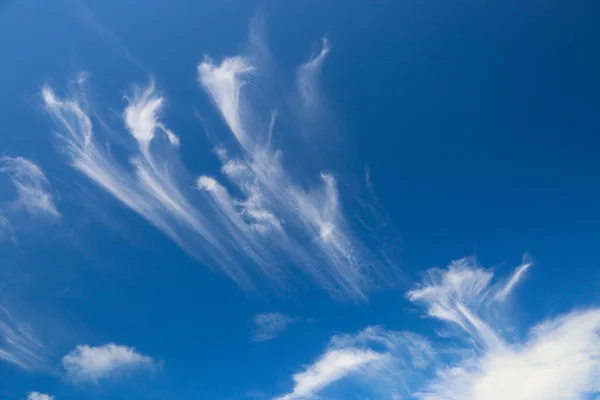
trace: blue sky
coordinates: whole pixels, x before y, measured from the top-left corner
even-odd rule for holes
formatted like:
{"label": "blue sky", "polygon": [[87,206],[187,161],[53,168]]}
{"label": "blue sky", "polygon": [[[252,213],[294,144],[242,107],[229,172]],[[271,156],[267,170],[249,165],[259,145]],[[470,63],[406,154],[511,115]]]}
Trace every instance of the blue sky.
{"label": "blue sky", "polygon": [[0,398],[40,400],[85,399],[236,399],[596,400],[600,395],[600,256],[599,123],[600,5],[593,1],[470,1],[326,2],[25,0],[0,2],[0,252]]}

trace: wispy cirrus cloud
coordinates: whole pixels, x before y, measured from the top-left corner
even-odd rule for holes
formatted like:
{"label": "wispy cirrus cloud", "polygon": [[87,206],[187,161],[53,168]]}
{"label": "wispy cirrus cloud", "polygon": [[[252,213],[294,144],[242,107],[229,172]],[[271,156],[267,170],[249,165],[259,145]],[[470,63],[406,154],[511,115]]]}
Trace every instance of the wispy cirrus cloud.
{"label": "wispy cirrus cloud", "polygon": [[307,398],[312,398],[322,389],[327,386],[368,366],[378,366],[387,359],[384,355],[370,350],[348,349],[335,349],[327,352],[314,363],[303,371],[298,373],[293,376],[294,384],[294,388],[291,393],[275,398],[278,400],[287,400]]}
{"label": "wispy cirrus cloud", "polygon": [[[503,302],[532,263],[526,260],[507,280],[496,281],[491,271],[480,268],[472,258],[455,261],[446,268],[430,270],[426,279],[407,293],[408,300],[425,306],[426,315],[445,324],[447,328],[441,336],[416,336],[406,333],[390,336],[403,339],[395,342],[384,339],[392,333],[379,328],[374,332],[369,328],[360,334],[343,336],[342,340],[334,338],[324,354],[328,354],[334,344],[375,351],[387,356],[386,368],[365,366],[360,375],[362,388],[372,395],[424,400],[493,400],[497,399],[534,400],[589,400],[600,394],[600,314],[599,308],[577,309],[541,322],[522,335],[510,324],[511,318]],[[338,380],[349,384],[341,374],[339,379],[326,382],[330,385]],[[300,398],[317,397],[314,391]],[[319,388],[324,391],[328,385],[323,385]]]}
{"label": "wispy cirrus cloud", "polygon": [[25,370],[33,370],[42,368],[47,366],[46,349],[39,339],[34,334],[30,326],[19,321],[11,313],[8,309],[0,305],[0,360],[7,362]]}
{"label": "wispy cirrus cloud", "polygon": [[[292,280],[299,269],[334,296],[342,298],[365,299],[369,290],[381,284],[392,282],[397,269],[380,254],[372,254],[355,233],[351,222],[345,215],[342,198],[335,173],[324,171],[312,175],[303,170],[293,174],[283,161],[284,149],[275,145],[274,133],[277,129],[278,107],[285,108],[287,104],[274,98],[272,106],[265,110],[254,107],[258,103],[244,89],[254,84],[252,93],[258,93],[264,80],[255,55],[237,55],[216,63],[207,57],[198,67],[198,80],[229,129],[212,138],[216,143],[214,153],[222,164],[222,179],[210,173],[199,174],[194,185],[176,153],[182,141],[162,120],[165,100],[152,82],[146,87],[132,87],[123,115],[125,128],[130,137],[128,165],[119,161],[102,145],[100,125],[93,122],[100,117],[90,110],[80,79],[70,95],[61,98],[49,86],[42,89],[45,107],[57,124],[61,147],[70,164],[103,189],[158,228],[190,254],[209,265],[218,267],[245,290],[253,290],[257,282],[266,279],[281,286]],[[298,68],[298,97],[317,96],[316,79],[330,47],[324,39],[322,52]],[[261,77],[254,82],[251,77]]]}
{"label": "wispy cirrus cloud", "polygon": [[96,382],[101,379],[107,379],[117,377],[125,373],[140,370],[154,368],[156,364],[152,358],[146,355],[137,352],[135,348],[111,343],[101,346],[80,345],[62,358],[61,362],[64,370],[68,378],[74,381],[79,382],[91,381]]}
{"label": "wispy cirrus cloud", "polygon": [[8,174],[17,192],[18,197],[12,204],[12,209],[22,209],[34,215],[43,215],[58,219],[61,215],[54,203],[53,195],[49,191],[50,184],[40,167],[32,161],[22,157],[2,157],[0,160],[0,171]]}
{"label": "wispy cirrus cloud", "polygon": [[257,342],[261,342],[274,339],[281,335],[290,325],[298,321],[298,317],[291,317],[282,313],[273,312],[269,313],[261,313],[254,316],[252,321],[254,325],[252,337],[252,341]]}
{"label": "wispy cirrus cloud", "polygon": [[292,392],[274,399],[299,399],[327,397],[332,387],[350,381],[360,386],[367,387],[370,394],[382,398],[406,393],[411,382],[418,376],[417,371],[427,368],[436,356],[430,344],[424,337],[408,332],[388,331],[379,326],[371,326],[355,334],[337,335],[332,337],[322,355],[312,364],[293,376],[294,388]]}
{"label": "wispy cirrus cloud", "polygon": [[[252,56],[235,56],[216,63],[207,57],[198,67],[199,82],[206,91],[228,127],[233,137],[225,136],[215,139],[221,143],[216,151],[222,163],[221,171],[228,186],[205,174],[198,179],[198,188],[211,194],[216,209],[232,232],[250,238],[250,242],[258,254],[275,255],[277,262],[292,263],[309,274],[328,290],[356,298],[366,298],[365,291],[382,275],[391,275],[390,266],[385,260],[371,253],[356,236],[350,223],[345,216],[337,180],[333,173],[323,171],[313,178],[313,185],[306,187],[306,177],[287,168],[283,159],[286,150],[275,145],[274,135],[279,110],[269,112],[255,107],[261,102],[253,100],[250,91],[245,92],[244,88],[261,81],[260,70],[254,65]],[[318,95],[317,78],[329,49],[326,39],[318,55],[298,68],[298,96],[305,101],[312,101]],[[230,196],[228,187],[242,195]]]}

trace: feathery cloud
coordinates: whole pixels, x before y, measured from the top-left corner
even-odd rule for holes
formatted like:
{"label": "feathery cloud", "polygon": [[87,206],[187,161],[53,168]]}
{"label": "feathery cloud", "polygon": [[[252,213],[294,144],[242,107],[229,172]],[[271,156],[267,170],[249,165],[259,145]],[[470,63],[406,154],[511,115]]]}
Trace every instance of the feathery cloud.
{"label": "feathery cloud", "polygon": [[418,372],[428,367],[435,358],[435,353],[430,344],[425,338],[409,332],[387,331],[379,326],[371,326],[357,333],[333,336],[324,352],[316,362],[306,368],[304,372],[294,375],[293,379],[295,383],[293,391],[276,399],[315,398],[322,392],[325,396],[332,385],[338,382],[343,383],[347,377],[349,381],[367,388],[371,394],[381,397],[408,392],[409,383],[419,378]]}
{"label": "feathery cloud", "polygon": [[299,67],[297,71],[297,89],[303,106],[309,109],[313,109],[319,104],[318,81],[322,70],[322,66],[330,50],[329,44],[327,38],[323,36],[321,49],[318,54]]}
{"label": "feathery cloud", "polygon": [[293,377],[295,384],[292,392],[283,396],[275,398],[278,400],[289,400],[313,397],[319,390],[369,365],[377,364],[386,359],[384,355],[369,350],[349,349],[338,350],[334,349],[326,353],[312,365],[302,372],[295,374]]}
{"label": "feathery cloud", "polygon": [[133,371],[141,369],[152,369],[155,365],[154,360],[149,356],[138,353],[134,348],[111,343],[101,346],[79,345],[73,350],[62,358],[62,365],[68,377],[74,381],[97,381],[100,379],[112,378],[128,371]]}
{"label": "feathery cloud", "polygon": [[18,199],[12,203],[15,209],[24,209],[31,214],[36,215],[44,215],[57,218],[62,215],[55,206],[52,194],[48,191],[49,181],[38,165],[29,160],[22,157],[2,157],[0,160],[0,171],[9,174],[11,180],[17,191]]}
{"label": "feathery cloud", "polygon": [[[421,400],[494,400],[498,399],[533,400],[587,400],[600,393],[600,312],[598,308],[579,309],[542,321],[523,335],[516,332],[503,302],[510,293],[522,274],[532,264],[526,260],[515,271],[508,280],[496,282],[492,273],[478,266],[472,257],[452,262],[446,269],[432,269],[425,280],[407,293],[408,300],[425,306],[426,315],[443,323],[452,330],[439,331],[440,335],[427,338],[406,332],[400,333],[389,332],[379,327],[372,327],[353,335],[333,337],[323,357],[338,348],[347,348],[374,351],[386,358],[385,366],[367,364],[345,384],[359,380],[370,395]],[[294,391],[289,396],[301,398],[315,397],[317,390]],[[328,385],[345,378],[345,374],[339,374],[337,379],[324,380],[318,389],[324,391]]]}
{"label": "feathery cloud", "polygon": [[273,312],[269,313],[256,314],[253,318],[254,330],[252,338],[252,341],[259,342],[271,340],[276,338],[282,334],[287,329],[290,324],[294,323],[299,319],[296,317],[292,317],[280,313]]}
{"label": "feathery cloud", "polygon": [[25,370],[31,370],[40,368],[46,365],[47,361],[45,355],[46,351],[44,346],[33,333],[31,329],[28,325],[21,323],[4,307],[0,305],[0,360],[10,363]]}
{"label": "feathery cloud", "polygon": [[[329,172],[322,172],[309,179],[303,171],[292,173],[283,162],[284,149],[275,147],[272,140],[278,112],[271,109],[267,112],[255,107],[257,103],[243,89],[262,73],[251,56],[237,55],[216,64],[208,56],[198,67],[198,79],[230,130],[215,138],[218,143],[215,153],[221,162],[224,182],[208,173],[200,174],[192,185],[177,153],[181,140],[161,119],[166,98],[159,94],[153,82],[145,87],[132,86],[123,115],[124,125],[130,136],[129,165],[123,165],[102,145],[93,121],[100,118],[89,110],[83,88],[84,80],[80,78],[72,95],[61,98],[48,86],[41,91],[46,109],[56,122],[62,150],[73,167],[163,232],[189,254],[208,265],[218,267],[245,290],[253,290],[263,278],[282,286],[301,270],[336,298],[365,299],[372,288],[392,281],[396,271],[384,255],[370,253],[354,232],[351,222],[345,217],[342,198],[335,175]],[[303,88],[297,95],[302,97],[309,88],[313,94],[318,90],[309,75],[317,74],[329,50],[324,40],[323,48],[318,56],[299,68]],[[274,108],[285,107],[285,102],[274,98]],[[260,91],[260,85],[252,88]]]}
{"label": "feathery cloud", "polygon": [[[198,67],[199,80],[233,135],[217,138],[223,143],[230,143],[229,147],[220,144],[216,152],[222,164],[222,172],[229,186],[233,186],[240,197],[230,195],[228,188],[213,177],[204,175],[199,178],[197,188],[211,194],[215,207],[233,232],[249,238],[249,242],[264,259],[274,255],[282,262],[293,263],[331,292],[358,299],[365,299],[367,290],[381,274],[393,275],[388,264],[367,250],[354,233],[351,225],[345,217],[336,178],[330,172],[321,172],[312,187],[299,184],[305,177],[289,171],[283,161],[284,149],[275,147],[272,139],[278,112],[262,112],[244,88],[261,79],[259,68],[254,66],[252,56],[235,56],[224,59],[219,65],[207,58]],[[298,69],[298,96],[306,100],[316,95],[317,89],[315,80],[329,50],[327,41],[323,39],[323,47],[319,55]],[[265,121],[263,115],[269,115]]]}

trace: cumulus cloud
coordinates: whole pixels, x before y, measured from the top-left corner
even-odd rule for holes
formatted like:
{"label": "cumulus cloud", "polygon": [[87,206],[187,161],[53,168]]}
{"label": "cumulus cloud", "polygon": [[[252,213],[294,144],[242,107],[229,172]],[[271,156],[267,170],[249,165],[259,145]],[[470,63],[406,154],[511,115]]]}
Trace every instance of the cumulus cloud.
{"label": "cumulus cloud", "polygon": [[96,381],[103,379],[115,377],[127,372],[143,369],[149,369],[155,367],[155,362],[151,357],[141,354],[131,347],[111,343],[101,346],[80,345],[62,358],[62,365],[68,377],[75,381]]}
{"label": "cumulus cloud", "polygon": [[45,355],[46,351],[45,347],[33,333],[31,327],[19,321],[4,307],[0,305],[0,360],[10,363],[24,370],[32,370],[42,368],[47,362]]}
{"label": "cumulus cloud", "polygon": [[48,180],[38,165],[27,159],[22,157],[2,157],[0,160],[0,171],[9,175],[18,195],[18,199],[13,202],[12,206],[16,209],[23,209],[34,215],[43,215],[57,218],[62,215],[55,206],[53,196],[48,190],[50,185]]}
{"label": "cumulus cloud", "polygon": [[55,396],[53,396],[46,394],[38,392],[29,392],[27,396],[27,400],[54,400]]}
{"label": "cumulus cloud", "polygon": [[[216,143],[214,151],[222,165],[220,177],[208,172],[199,173],[194,184],[176,152],[182,141],[163,121],[165,97],[159,93],[153,82],[144,87],[133,86],[125,97],[127,104],[123,112],[124,127],[130,140],[124,140],[128,163],[118,160],[101,139],[101,117],[91,110],[80,79],[69,95],[60,98],[49,86],[41,90],[45,107],[56,123],[62,150],[71,165],[100,187],[162,231],[188,253],[208,265],[218,267],[245,290],[256,290],[256,283],[265,279],[282,287],[301,271],[334,296],[341,298],[364,299],[371,288],[394,281],[395,268],[382,254],[372,254],[355,233],[350,219],[346,216],[336,174],[326,171],[310,175],[301,168],[293,174],[283,161],[284,149],[274,146],[272,136],[277,127],[278,107],[286,108],[285,102],[274,98],[272,106],[264,110],[257,106],[258,102],[244,90],[252,84],[253,93],[258,93],[264,80],[257,60],[251,56],[237,55],[217,63],[207,57],[198,66],[198,80],[229,129],[213,138]],[[302,84],[296,95],[301,98],[318,90],[310,75],[316,76],[328,52],[327,41],[318,56],[299,68],[298,77]]]}
{"label": "cumulus cloud", "polygon": [[[446,269],[431,269],[424,280],[407,293],[408,299],[424,306],[426,315],[444,324],[446,328],[427,338],[406,332],[400,334],[387,331],[382,328],[369,328],[357,334],[333,337],[325,355],[340,347],[374,351],[386,358],[385,367],[366,365],[357,376],[371,396],[428,400],[493,400],[498,399],[533,400],[589,400],[600,393],[600,308],[579,309],[546,319],[521,334],[516,328],[503,302],[531,263],[526,259],[507,280],[495,280],[492,272],[481,268],[472,257],[452,262]],[[318,388],[323,391],[327,385],[344,378],[343,373],[338,380],[327,380]],[[298,397],[311,397],[316,393],[308,391]],[[350,379],[344,384],[356,383],[357,379]]]}
{"label": "cumulus cloud", "polygon": [[259,342],[271,340],[276,338],[282,334],[287,329],[289,325],[297,321],[298,318],[279,313],[271,312],[273,313],[266,313],[256,314],[253,319],[254,329],[252,341]]}

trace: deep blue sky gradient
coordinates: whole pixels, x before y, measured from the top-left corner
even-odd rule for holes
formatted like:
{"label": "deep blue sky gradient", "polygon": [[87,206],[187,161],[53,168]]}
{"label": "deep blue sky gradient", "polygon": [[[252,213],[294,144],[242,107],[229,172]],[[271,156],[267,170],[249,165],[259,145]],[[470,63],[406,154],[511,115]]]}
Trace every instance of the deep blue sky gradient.
{"label": "deep blue sky gradient", "polygon": [[[5,300],[34,319],[51,340],[58,356],[71,348],[74,341],[102,343],[110,341],[132,345],[164,362],[161,370],[137,381],[88,388],[70,387],[54,375],[26,373],[0,362],[0,398],[14,399],[31,390],[47,391],[62,399],[239,399],[250,391],[277,394],[290,388],[290,376],[320,351],[332,332],[353,332],[369,324],[382,324],[391,329],[428,329],[431,323],[410,312],[402,293],[426,268],[474,253],[484,265],[508,272],[527,251],[536,261],[534,276],[518,296],[525,307],[518,316],[524,326],[579,304],[597,304],[600,285],[600,156],[600,3],[592,0],[574,1],[347,1],[259,2],[251,1],[7,1],[0,9],[0,148],[3,155],[21,155],[37,160],[57,190],[68,225],[39,227],[24,218],[19,248],[1,243],[0,279]],[[333,48],[323,74],[324,90],[337,113],[344,139],[337,147],[347,175],[361,180],[368,162],[373,186],[399,237],[398,249],[404,280],[397,288],[373,294],[368,303],[337,302],[308,283],[282,295],[246,296],[227,278],[199,265],[148,223],[87,182],[61,160],[39,97],[40,86],[47,83],[60,89],[81,70],[90,72],[94,98],[106,119],[119,127],[124,91],[131,82],[145,83],[151,74],[168,100],[165,123],[182,137],[181,157],[191,171],[220,168],[194,111],[200,111],[212,129],[223,128],[197,81],[196,66],[206,54],[217,60],[237,53],[244,46],[253,16],[264,18],[268,45],[285,78],[316,49],[322,35],[326,33]],[[274,342],[248,344],[253,314],[264,311],[277,311],[314,320],[295,327]],[[11,199],[8,183],[0,180],[2,199]],[[88,187],[87,195],[72,195],[74,185]]]}

